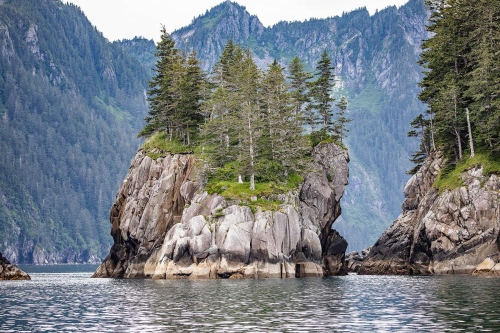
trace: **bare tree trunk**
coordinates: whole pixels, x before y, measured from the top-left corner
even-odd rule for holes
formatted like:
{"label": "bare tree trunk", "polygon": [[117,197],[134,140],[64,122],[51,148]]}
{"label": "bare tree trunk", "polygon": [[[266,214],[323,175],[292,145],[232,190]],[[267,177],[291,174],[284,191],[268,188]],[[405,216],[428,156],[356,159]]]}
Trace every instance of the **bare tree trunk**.
{"label": "bare tree trunk", "polygon": [[462,148],[461,139],[459,131],[455,128],[454,129],[457,140],[458,148],[458,159],[461,160],[462,158]]}
{"label": "bare tree trunk", "polygon": [[436,151],[436,149],[434,137],[433,120],[433,114],[434,113],[430,112],[430,126],[431,138],[431,142],[433,150]]}
{"label": "bare tree trunk", "polygon": [[251,171],[250,178],[250,190],[255,190],[254,169],[254,155],[253,138],[253,134],[251,120],[250,115],[248,115],[248,123],[249,139],[249,143],[250,163],[250,173]]}
{"label": "bare tree trunk", "polygon": [[[463,155],[462,154],[462,147],[460,134],[459,130],[455,127],[454,128],[455,134],[457,138],[459,160],[461,160]],[[457,104],[457,100],[456,91],[454,91],[454,116],[456,120],[458,117],[458,113],[457,108],[458,108]],[[455,89],[457,88],[455,87],[454,87]]]}
{"label": "bare tree trunk", "polygon": [[468,129],[470,146],[471,156],[469,157],[473,158],[475,156],[473,140],[472,131],[471,129],[470,116],[469,108],[467,106],[466,110],[466,114]]}

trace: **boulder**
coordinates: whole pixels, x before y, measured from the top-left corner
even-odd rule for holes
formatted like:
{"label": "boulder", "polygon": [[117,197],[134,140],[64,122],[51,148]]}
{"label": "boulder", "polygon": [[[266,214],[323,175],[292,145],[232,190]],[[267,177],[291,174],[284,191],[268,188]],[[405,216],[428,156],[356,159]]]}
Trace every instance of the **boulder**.
{"label": "boulder", "polygon": [[6,258],[2,256],[2,253],[0,253],[0,280],[31,280],[30,276],[15,265],[11,264]]}

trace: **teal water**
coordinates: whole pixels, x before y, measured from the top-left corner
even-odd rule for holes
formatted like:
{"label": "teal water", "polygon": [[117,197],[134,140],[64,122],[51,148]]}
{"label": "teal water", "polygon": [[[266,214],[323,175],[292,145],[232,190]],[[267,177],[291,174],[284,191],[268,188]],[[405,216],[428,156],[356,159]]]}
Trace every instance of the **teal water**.
{"label": "teal water", "polygon": [[40,268],[23,266],[31,275],[32,281],[0,282],[0,332],[254,332],[489,332],[500,332],[500,279],[463,276],[425,277],[363,276],[352,275],[341,277],[295,279],[189,281],[90,279],[94,266],[61,266]]}

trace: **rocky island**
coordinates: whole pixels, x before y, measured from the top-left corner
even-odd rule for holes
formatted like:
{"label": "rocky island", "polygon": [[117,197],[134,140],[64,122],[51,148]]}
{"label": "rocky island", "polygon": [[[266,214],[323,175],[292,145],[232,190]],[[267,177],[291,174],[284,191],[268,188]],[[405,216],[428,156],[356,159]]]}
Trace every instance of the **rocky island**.
{"label": "rocky island", "polygon": [[500,219],[500,178],[495,174],[486,175],[481,167],[473,167],[461,174],[463,185],[454,189],[447,189],[441,192],[433,185],[444,164],[444,159],[438,152],[430,155],[418,172],[409,180],[404,190],[405,198],[401,214],[375,244],[359,270],[359,274],[469,274],[475,271],[482,275],[486,274],[495,275],[499,270],[498,261],[500,246],[499,241]]}
{"label": "rocky island", "polygon": [[145,278],[167,279],[266,278],[270,277],[285,278],[346,274],[344,255],[348,243],[336,232],[330,228],[341,212],[340,203],[348,178],[348,154],[344,149],[334,144],[320,144],[314,150],[313,171],[307,175],[299,190],[282,195],[279,199],[283,202],[278,211],[255,210],[241,202],[232,202],[217,194],[209,194],[197,182],[197,170],[194,156],[190,154],[168,154],[164,157],[154,160],[140,150],[133,159],[131,168],[117,195],[111,211],[112,234],[114,241],[110,253],[95,273],[94,277]]}
{"label": "rocky island", "polygon": [[6,258],[2,256],[2,253],[0,253],[0,280],[31,280],[30,276],[15,265],[12,265]]}

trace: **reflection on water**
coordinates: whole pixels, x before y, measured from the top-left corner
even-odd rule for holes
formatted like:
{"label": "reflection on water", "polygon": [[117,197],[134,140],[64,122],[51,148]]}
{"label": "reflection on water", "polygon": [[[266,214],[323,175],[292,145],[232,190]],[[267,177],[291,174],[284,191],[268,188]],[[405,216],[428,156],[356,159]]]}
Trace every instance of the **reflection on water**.
{"label": "reflection on water", "polygon": [[500,294],[500,279],[488,279],[465,276],[429,277],[348,276],[327,278],[250,280],[174,281],[90,279],[90,273],[31,273],[32,281],[0,283],[0,332],[23,331],[33,332],[52,331],[145,332],[193,331],[198,332],[358,332],[362,331],[393,332],[500,331],[500,306],[496,296]]}

